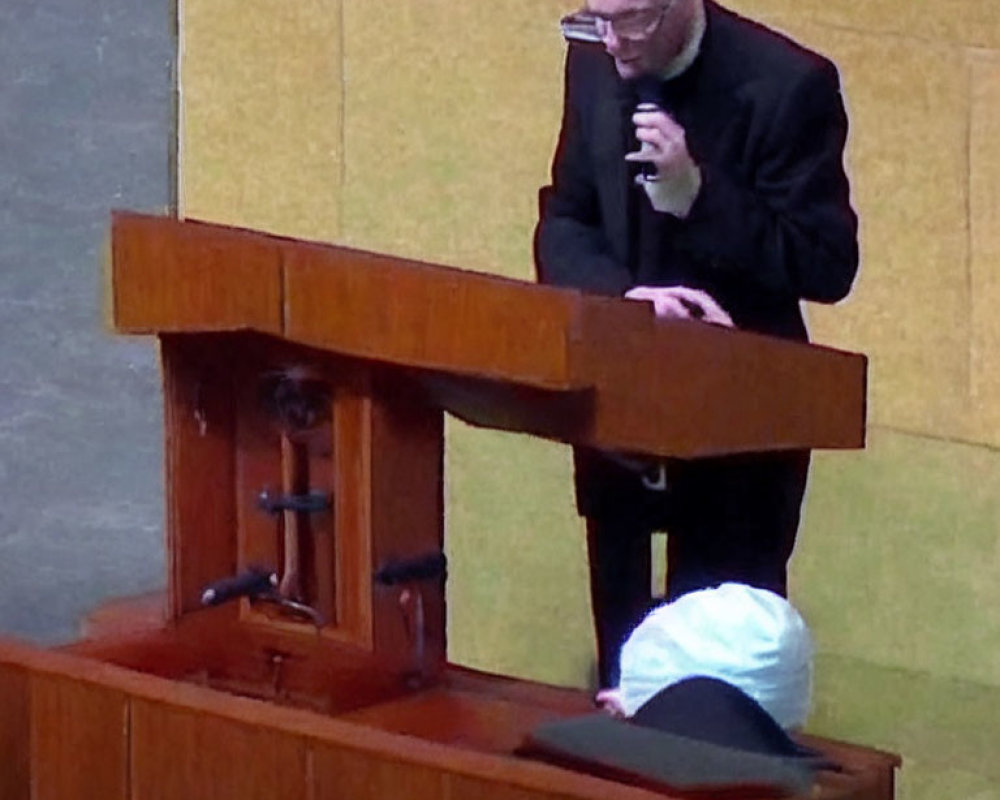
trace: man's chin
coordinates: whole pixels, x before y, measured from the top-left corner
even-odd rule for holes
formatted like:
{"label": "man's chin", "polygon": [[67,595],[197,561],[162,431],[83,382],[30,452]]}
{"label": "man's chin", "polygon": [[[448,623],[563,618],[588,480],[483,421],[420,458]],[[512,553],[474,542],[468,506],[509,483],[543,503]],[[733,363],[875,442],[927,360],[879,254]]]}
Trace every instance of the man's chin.
{"label": "man's chin", "polygon": [[615,59],[615,63],[616,69],[620,77],[625,80],[630,80],[639,77],[643,72],[640,60],[636,59],[625,61],[619,59]]}

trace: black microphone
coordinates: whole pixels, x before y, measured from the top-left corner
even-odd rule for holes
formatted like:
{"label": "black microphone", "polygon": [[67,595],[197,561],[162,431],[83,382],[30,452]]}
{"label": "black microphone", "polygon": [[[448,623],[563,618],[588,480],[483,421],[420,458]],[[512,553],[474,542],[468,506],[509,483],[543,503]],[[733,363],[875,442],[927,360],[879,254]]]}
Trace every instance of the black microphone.
{"label": "black microphone", "polygon": [[251,567],[243,572],[231,577],[221,579],[209,584],[202,593],[201,602],[203,606],[215,606],[230,600],[245,596],[252,597],[273,591],[278,585],[277,575],[272,571],[259,567]]}
{"label": "black microphone", "polygon": [[[660,79],[650,75],[643,75],[633,80],[633,91],[638,102],[635,111],[640,112],[658,111],[662,109],[662,88]],[[657,167],[649,161],[639,161],[640,170],[643,180],[655,180],[657,175]],[[645,148],[645,143],[639,142],[640,154]]]}

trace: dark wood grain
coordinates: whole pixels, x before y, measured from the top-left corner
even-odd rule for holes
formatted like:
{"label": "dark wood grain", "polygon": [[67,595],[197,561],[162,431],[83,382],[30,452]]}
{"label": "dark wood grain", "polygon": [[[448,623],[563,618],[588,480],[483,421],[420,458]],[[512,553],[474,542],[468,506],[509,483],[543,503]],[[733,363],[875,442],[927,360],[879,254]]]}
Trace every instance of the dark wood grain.
{"label": "dark wood grain", "polygon": [[234,428],[236,421],[232,367],[235,356],[229,340],[198,336],[161,336],[161,357],[164,376],[167,527],[167,551],[169,562],[169,605],[172,617],[201,608],[201,592],[209,582],[234,574],[237,567]]}
{"label": "dark wood grain", "polygon": [[71,672],[67,674],[31,674],[31,720],[30,724],[32,800],[64,800],[68,798],[102,798],[106,800],[127,800],[130,796],[128,782],[128,701],[126,695],[116,688],[78,680]]}
{"label": "dark wood grain", "polygon": [[30,740],[30,694],[28,673],[21,665],[0,663],[0,798],[7,800],[30,800],[30,767],[31,763]]}
{"label": "dark wood grain", "polygon": [[175,703],[169,704],[133,699],[131,714],[131,775],[134,797],[143,800],[177,800],[181,798],[239,798],[247,800],[307,800],[307,756],[304,740],[282,731],[234,720],[223,715],[203,713]]}

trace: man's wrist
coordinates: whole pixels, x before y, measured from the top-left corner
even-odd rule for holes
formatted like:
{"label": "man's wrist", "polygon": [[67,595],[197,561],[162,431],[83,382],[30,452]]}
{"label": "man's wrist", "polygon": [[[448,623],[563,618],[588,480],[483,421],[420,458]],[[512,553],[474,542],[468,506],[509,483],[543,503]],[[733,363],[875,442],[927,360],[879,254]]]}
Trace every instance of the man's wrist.
{"label": "man's wrist", "polygon": [[641,183],[654,210],[683,219],[687,217],[699,194],[702,184],[701,169],[692,163],[686,168],[667,176],[655,176],[651,178],[641,177]]}

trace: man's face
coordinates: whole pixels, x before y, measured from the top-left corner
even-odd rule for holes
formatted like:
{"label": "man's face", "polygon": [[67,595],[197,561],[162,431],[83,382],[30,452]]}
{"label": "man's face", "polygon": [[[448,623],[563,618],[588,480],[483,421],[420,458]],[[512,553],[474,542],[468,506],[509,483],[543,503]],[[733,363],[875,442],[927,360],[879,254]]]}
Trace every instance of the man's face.
{"label": "man's face", "polygon": [[606,51],[614,60],[617,71],[622,78],[628,80],[647,74],[655,74],[663,71],[671,60],[682,48],[690,25],[696,0],[587,0],[586,9],[598,17],[598,29],[602,36]]}

